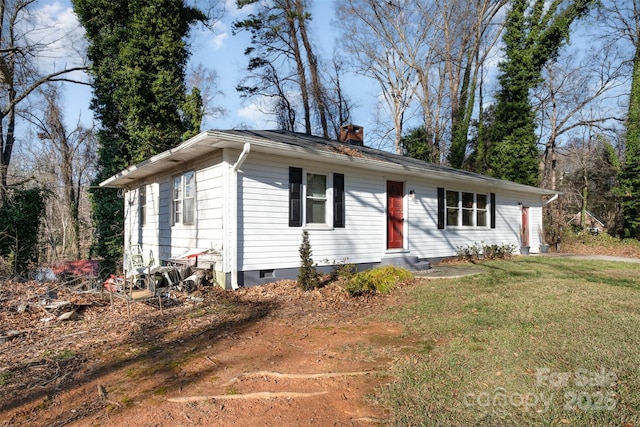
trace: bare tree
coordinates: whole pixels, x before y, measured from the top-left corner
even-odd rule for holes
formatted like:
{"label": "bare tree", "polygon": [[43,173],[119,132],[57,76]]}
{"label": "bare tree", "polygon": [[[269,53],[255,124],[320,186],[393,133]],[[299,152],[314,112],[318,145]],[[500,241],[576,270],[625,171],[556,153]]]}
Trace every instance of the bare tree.
{"label": "bare tree", "polygon": [[218,74],[215,70],[207,69],[203,64],[198,64],[188,70],[187,77],[187,88],[199,88],[203,104],[203,109],[202,113],[203,119],[208,117],[213,118],[219,117],[225,114],[225,109],[215,104],[217,97],[224,94],[219,88],[218,83]]}
{"label": "bare tree", "polygon": [[[254,96],[258,96],[267,100],[267,105],[256,104],[258,109],[265,114],[270,114],[275,116],[279,128],[291,131],[296,131],[296,108],[295,95],[289,89],[289,84],[292,77],[288,76],[281,77],[273,63],[260,58],[253,58],[250,62],[249,68],[253,71],[260,69],[260,71],[250,77],[251,81],[251,86],[241,85],[236,86],[236,90],[246,97]],[[242,83],[247,83],[246,77]]]}
{"label": "bare tree", "polygon": [[540,162],[540,171],[543,178],[542,184],[556,190],[557,179],[556,164],[556,154],[558,145],[562,139],[586,130],[592,135],[596,132],[600,134],[614,133],[616,125],[622,124],[624,113],[618,107],[622,89],[630,82],[618,51],[611,46],[596,46],[589,50],[582,60],[577,60],[577,53],[562,55],[543,69],[543,83],[535,89],[533,96],[537,105],[536,112],[541,144],[545,147]]}
{"label": "bare tree", "polygon": [[292,15],[297,17],[297,23],[299,36],[304,48],[311,79],[311,91],[314,101],[323,137],[329,138],[326,98],[325,88],[322,82],[319,70],[319,62],[309,37],[306,22],[311,16],[307,9],[308,7],[305,0],[293,0],[293,6],[296,13]]}
{"label": "bare tree", "polygon": [[[449,163],[455,167],[462,167],[469,143],[468,138],[476,94],[483,82],[481,74],[482,68],[488,59],[501,34],[504,24],[500,19],[500,14],[508,0],[478,0],[474,2],[464,1],[442,2],[440,8],[444,23],[442,27],[443,41],[444,74],[451,98],[450,115],[451,123],[450,127],[451,141],[448,154]],[[479,115],[483,109],[480,101]]]}
{"label": "bare tree", "polygon": [[75,71],[85,70],[87,67],[69,67],[65,64],[61,69],[45,70],[39,60],[46,58],[50,61],[50,53],[53,44],[65,38],[66,34],[59,34],[57,41],[41,37],[45,28],[35,28],[34,15],[30,12],[37,0],[2,0],[0,4],[0,57],[0,96],[0,202],[5,200],[6,194],[8,171],[16,138],[15,134],[18,105],[45,83],[56,81],[70,81],[69,74]]}
{"label": "bare tree", "polygon": [[[59,242],[60,248],[59,253],[63,258],[69,256],[79,260],[83,256],[82,237],[83,231],[90,227],[90,218],[88,210],[86,193],[95,171],[96,154],[96,146],[93,129],[83,127],[79,122],[73,130],[67,131],[61,106],[61,98],[56,87],[51,85],[41,91],[43,98],[42,117],[32,114],[28,116],[36,131],[37,136],[44,144],[33,154],[37,159],[37,171],[48,171],[53,178],[49,184],[53,189],[54,194],[60,194],[49,203],[59,206],[59,199],[63,201],[61,212],[57,218],[48,215],[47,222],[51,234],[56,229],[62,229],[62,236],[58,239],[50,237],[49,242]],[[57,206],[47,209],[51,214]],[[72,248],[72,253],[67,255],[67,248]],[[36,179],[44,179],[36,175]],[[55,220],[59,223],[54,225]]]}
{"label": "bare tree", "polygon": [[307,33],[306,23],[311,17],[305,0],[279,0],[269,3],[263,3],[256,0],[245,0],[236,2],[241,7],[254,4],[256,10],[245,19],[234,22],[234,31],[247,31],[251,33],[251,46],[244,51],[249,56],[248,75],[237,88],[244,96],[260,96],[279,97],[272,105],[273,111],[280,119],[287,117],[295,117],[296,114],[287,113],[283,114],[278,109],[284,106],[293,106],[293,100],[299,98],[303,111],[304,131],[308,134],[312,134],[312,102],[320,118],[323,135],[327,135],[327,123],[323,90],[321,86],[317,60]]}
{"label": "bare tree", "polygon": [[619,160],[613,149],[612,139],[596,132],[589,132],[589,128],[584,128],[582,134],[570,139],[566,145],[560,151],[559,162],[562,170],[561,181],[561,189],[564,193],[562,203],[565,212],[564,219],[559,218],[553,223],[560,223],[567,222],[579,213],[579,223],[581,228],[586,229],[587,225],[586,218],[587,212],[591,212],[606,222],[607,228],[611,231],[615,231],[618,214],[618,204],[614,193],[615,181],[618,175]]}
{"label": "bare tree", "polygon": [[351,121],[351,110],[352,106],[351,102],[345,93],[342,86],[341,79],[343,72],[344,65],[343,60],[334,54],[333,67],[334,74],[328,78],[327,93],[325,94],[327,110],[327,114],[332,133],[331,137],[335,139],[339,139],[341,126]]}
{"label": "bare tree", "polygon": [[356,72],[372,78],[378,82],[385,108],[393,121],[393,143],[396,153],[402,153],[401,139],[405,121],[405,115],[411,103],[416,85],[416,77],[415,68],[411,66],[412,59],[416,54],[416,46],[420,45],[425,34],[420,28],[415,7],[411,7],[408,2],[400,6],[392,2],[381,2],[374,0],[349,0],[339,4],[338,8],[343,34],[342,41],[344,49],[355,62]]}
{"label": "bare tree", "polygon": [[377,80],[394,121],[396,151],[400,152],[400,140],[403,132],[404,116],[414,99],[418,102],[431,161],[439,163],[444,162],[449,151],[450,141],[454,140],[454,155],[450,160],[456,166],[461,166],[467,146],[467,139],[481,67],[498,38],[502,27],[497,18],[507,0],[489,0],[417,1],[399,0],[384,2],[373,0],[349,0],[338,7],[343,33],[343,45],[358,61],[358,71]]}

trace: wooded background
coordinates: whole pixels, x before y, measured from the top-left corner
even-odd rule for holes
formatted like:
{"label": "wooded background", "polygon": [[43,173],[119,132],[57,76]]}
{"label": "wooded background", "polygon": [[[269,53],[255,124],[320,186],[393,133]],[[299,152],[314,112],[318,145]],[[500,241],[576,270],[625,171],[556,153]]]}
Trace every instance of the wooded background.
{"label": "wooded background", "polygon": [[[233,32],[251,35],[244,52],[247,66],[235,89],[244,97],[260,101],[263,112],[275,118],[278,128],[336,139],[340,125],[356,121],[354,87],[345,87],[346,76],[357,74],[376,84],[378,103],[369,107],[377,122],[367,133],[366,143],[427,161],[563,192],[545,212],[545,239],[552,244],[577,213],[583,219],[588,211],[603,222],[611,235],[640,239],[640,0],[480,0],[472,2],[464,0],[350,0],[326,3],[336,8],[335,34],[312,34],[312,0],[237,0]],[[0,7],[0,255],[6,271],[22,274],[29,266],[90,257],[105,259],[104,270],[113,272],[122,255],[123,198],[116,190],[96,188],[98,183],[122,169],[176,145],[200,131],[204,117],[223,113],[215,69],[188,67],[191,53],[189,33],[196,25],[215,30],[216,23],[232,12],[221,3],[200,1],[191,4],[173,0],[73,0],[72,5],[84,32],[56,33],[36,12],[47,2],[35,0],[9,0]],[[61,91],[79,83],[92,86],[93,126],[67,124]],[[318,44],[325,37],[336,37],[334,56],[324,57]],[[82,61],[73,65],[59,45],[73,47]],[[85,71],[90,80],[78,78]]]}

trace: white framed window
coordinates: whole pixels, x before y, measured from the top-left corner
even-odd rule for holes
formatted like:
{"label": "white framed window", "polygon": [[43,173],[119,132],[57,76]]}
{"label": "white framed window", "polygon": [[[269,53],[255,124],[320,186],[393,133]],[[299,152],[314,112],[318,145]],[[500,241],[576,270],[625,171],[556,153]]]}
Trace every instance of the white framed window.
{"label": "white framed window", "polygon": [[488,206],[487,199],[487,194],[476,194],[476,227],[485,227],[488,225],[487,216],[488,218],[487,204]]}
{"label": "white framed window", "polygon": [[446,225],[456,227],[487,227],[488,212],[487,205],[488,195],[484,194],[446,190]]}
{"label": "white framed window", "polygon": [[139,219],[139,225],[143,227],[146,223],[147,209],[147,185],[143,185],[139,187],[138,197]]}
{"label": "white framed window", "polygon": [[446,225],[449,226],[457,226],[459,222],[459,202],[458,197],[459,193],[452,191],[446,191],[446,216],[447,220]]}
{"label": "white framed window", "polygon": [[195,174],[192,170],[181,175],[172,177],[172,221],[174,225],[177,224],[192,225],[195,221]]}
{"label": "white framed window", "polygon": [[308,173],[306,175],[306,209],[305,224],[327,224],[327,176],[322,174]]}
{"label": "white framed window", "polygon": [[301,168],[295,167],[289,167],[289,227],[298,227],[339,228],[345,228],[346,221],[345,210],[345,176],[341,173],[320,173],[312,171],[305,171]]}

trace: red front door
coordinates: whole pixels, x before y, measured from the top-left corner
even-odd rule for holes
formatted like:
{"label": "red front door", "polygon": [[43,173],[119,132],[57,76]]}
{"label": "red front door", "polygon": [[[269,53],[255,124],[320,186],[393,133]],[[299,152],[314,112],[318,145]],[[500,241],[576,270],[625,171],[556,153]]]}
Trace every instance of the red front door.
{"label": "red front door", "polygon": [[387,181],[387,248],[390,249],[403,248],[403,224],[404,220],[403,205],[403,199],[404,191],[402,182]]}

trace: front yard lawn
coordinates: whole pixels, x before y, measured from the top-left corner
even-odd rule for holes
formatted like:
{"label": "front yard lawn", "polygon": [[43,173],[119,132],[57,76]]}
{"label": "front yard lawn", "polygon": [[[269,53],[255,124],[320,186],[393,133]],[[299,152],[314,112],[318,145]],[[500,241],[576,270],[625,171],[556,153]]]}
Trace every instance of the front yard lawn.
{"label": "front yard lawn", "polygon": [[456,426],[497,425],[640,426],[640,264],[613,262],[580,261],[547,257],[520,257],[511,261],[481,262],[484,274],[458,279],[426,280],[417,286],[405,288],[410,302],[389,315],[396,321],[406,326],[407,334],[417,336],[424,344],[419,352],[402,359],[394,366],[394,381],[379,390],[376,399],[391,409],[392,424],[401,426],[438,425]]}

